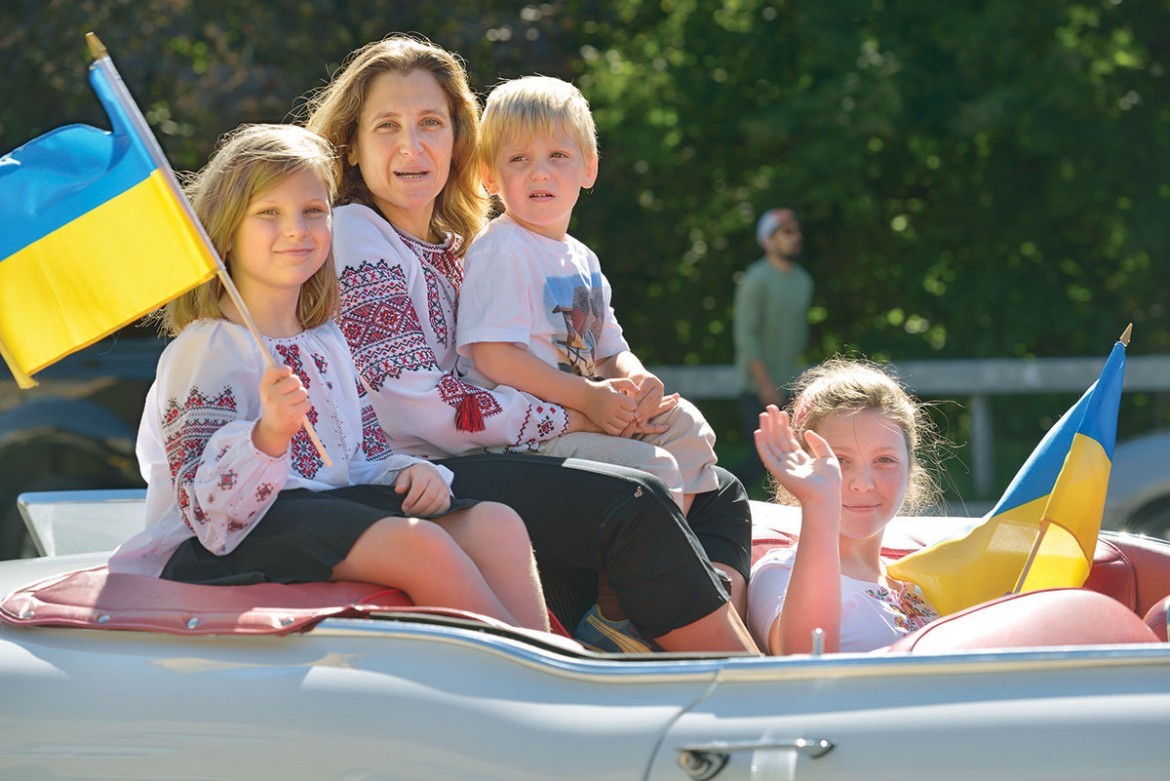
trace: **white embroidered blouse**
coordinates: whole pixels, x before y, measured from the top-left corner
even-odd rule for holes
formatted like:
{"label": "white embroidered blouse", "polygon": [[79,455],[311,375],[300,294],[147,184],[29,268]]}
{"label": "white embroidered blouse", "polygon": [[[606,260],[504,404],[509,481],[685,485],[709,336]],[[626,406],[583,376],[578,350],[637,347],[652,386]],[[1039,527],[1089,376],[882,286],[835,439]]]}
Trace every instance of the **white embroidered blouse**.
{"label": "white embroidered blouse", "polygon": [[460,239],[450,236],[444,245],[431,245],[401,233],[371,208],[351,203],[334,210],[334,256],[337,266],[342,300],[339,323],[378,416],[395,451],[436,458],[489,448],[496,450],[535,450],[539,443],[565,433],[568,419],[564,409],[503,385],[490,391],[466,381],[456,370],[456,313],[463,266],[455,254]]}
{"label": "white embroidered blouse", "polygon": [[[282,489],[322,490],[359,484],[386,484],[419,459],[393,454],[356,373],[344,340],[332,322],[290,338],[264,340],[276,358],[292,368],[307,389],[312,406],[308,416],[333,465],[327,467],[304,429],[295,435],[286,454],[273,458],[253,446],[251,432],[261,413],[258,385],[267,365],[262,352],[246,328],[225,320],[205,319],[190,324],[163,352],[148,396],[138,434],[137,455],[147,485],[146,528],[117,549],[109,562],[110,570],[158,576],[178,546],[194,534],[210,552],[220,555],[233,551],[266,512]],[[451,472],[438,466],[450,486]]]}

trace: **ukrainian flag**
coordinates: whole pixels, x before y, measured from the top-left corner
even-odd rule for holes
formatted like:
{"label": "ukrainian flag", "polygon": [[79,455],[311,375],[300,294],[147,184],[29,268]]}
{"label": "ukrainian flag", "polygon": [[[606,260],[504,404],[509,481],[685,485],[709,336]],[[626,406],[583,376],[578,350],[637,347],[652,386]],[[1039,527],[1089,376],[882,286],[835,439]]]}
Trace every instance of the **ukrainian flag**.
{"label": "ukrainian flag", "polygon": [[0,237],[0,352],[22,388],[34,385],[31,374],[127,325],[167,301],[211,278],[219,266],[175,189],[169,166],[160,167],[135,125],[110,76],[96,64],[90,68],[90,82],[109,117],[112,133],[83,125],[61,126],[0,158],[0,211],[5,225]]}
{"label": "ukrainian flag", "polygon": [[907,556],[887,568],[892,577],[917,583],[935,608],[945,615],[1010,593],[1056,587],[1082,587],[1092,563],[1104,505],[1116,435],[1116,425],[1124,374],[1129,329],[1115,345],[1097,381],[1047,433],[984,521],[962,537],[941,542]]}

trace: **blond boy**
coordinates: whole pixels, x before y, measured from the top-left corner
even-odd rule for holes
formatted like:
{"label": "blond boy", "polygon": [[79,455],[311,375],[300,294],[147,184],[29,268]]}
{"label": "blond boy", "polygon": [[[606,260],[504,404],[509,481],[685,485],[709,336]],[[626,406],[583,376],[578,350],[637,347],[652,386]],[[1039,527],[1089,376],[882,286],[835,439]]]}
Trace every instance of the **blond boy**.
{"label": "blond boy", "polygon": [[584,458],[645,469],[664,480],[685,513],[694,494],[716,489],[714,433],[695,406],[675,397],[663,398],[663,385],[630,350],[610,305],[611,289],[592,250],[566,233],[580,190],[594,185],[598,170],[596,131],[587,101],[574,85],[550,77],[526,77],[499,85],[489,96],[483,117],[480,160],[486,187],[505,207],[469,248],[458,313],[458,347],[462,365],[474,381],[507,385],[585,414],[597,431],[565,434],[542,443],[540,454]]}

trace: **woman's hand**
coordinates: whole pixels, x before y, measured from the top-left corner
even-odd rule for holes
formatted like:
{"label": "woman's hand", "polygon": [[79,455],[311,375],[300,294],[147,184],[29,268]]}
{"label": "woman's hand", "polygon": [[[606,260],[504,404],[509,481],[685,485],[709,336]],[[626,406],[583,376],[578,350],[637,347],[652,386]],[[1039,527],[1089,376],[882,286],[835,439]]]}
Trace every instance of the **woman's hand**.
{"label": "woman's hand", "polygon": [[604,433],[600,427],[598,426],[583,413],[570,408],[565,408],[567,419],[567,425],[565,433],[585,432],[592,433]]}
{"label": "woman's hand", "polygon": [[443,514],[449,509],[451,502],[450,491],[445,481],[437,469],[429,463],[421,462],[412,465],[400,472],[395,482],[394,489],[397,494],[405,494],[401,510],[408,515],[416,517],[432,517]]}
{"label": "woman's hand", "polygon": [[290,441],[302,427],[305,416],[311,409],[308,393],[300,379],[289,366],[280,365],[270,367],[266,370],[259,385],[259,391],[262,414],[252,433],[253,444],[261,451],[273,457],[279,457],[287,451]]}
{"label": "woman's hand", "polygon": [[780,484],[804,505],[811,503],[832,507],[840,507],[842,478],[839,463],[828,442],[814,431],[806,431],[805,438],[811,453],[802,448],[791,427],[788,413],[780,410],[774,405],[769,405],[759,417],[760,427],[754,434],[757,450],[764,465]]}

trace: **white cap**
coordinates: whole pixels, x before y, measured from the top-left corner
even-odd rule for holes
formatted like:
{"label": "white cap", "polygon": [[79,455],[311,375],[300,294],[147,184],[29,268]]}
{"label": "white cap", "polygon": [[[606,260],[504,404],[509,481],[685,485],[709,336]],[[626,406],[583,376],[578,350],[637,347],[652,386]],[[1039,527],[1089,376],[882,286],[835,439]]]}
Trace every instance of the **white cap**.
{"label": "white cap", "polygon": [[760,217],[757,224],[756,231],[757,240],[761,247],[764,247],[765,242],[780,226],[783,218],[786,214],[790,214],[791,210],[783,208],[774,208],[763,213]]}

